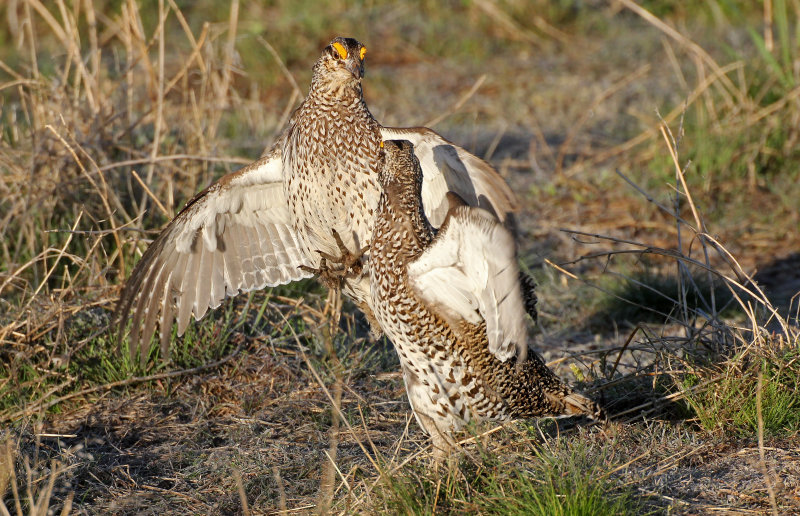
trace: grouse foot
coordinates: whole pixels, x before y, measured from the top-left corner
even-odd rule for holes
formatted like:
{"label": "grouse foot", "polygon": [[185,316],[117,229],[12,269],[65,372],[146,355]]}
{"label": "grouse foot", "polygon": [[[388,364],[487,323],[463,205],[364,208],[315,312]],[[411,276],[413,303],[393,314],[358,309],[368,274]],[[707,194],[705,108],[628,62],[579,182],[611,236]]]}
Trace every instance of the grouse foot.
{"label": "grouse foot", "polygon": [[[321,258],[319,266],[315,268],[303,265],[299,266],[300,269],[311,273],[317,275],[319,280],[330,289],[340,289],[344,281],[348,278],[355,277],[361,274],[363,267],[361,261],[362,256],[369,249],[369,245],[362,248],[356,253],[353,253],[347,248],[338,232],[332,228],[332,234],[338,246],[340,255],[337,257],[320,250],[317,251]],[[334,267],[328,263],[337,265]]]}

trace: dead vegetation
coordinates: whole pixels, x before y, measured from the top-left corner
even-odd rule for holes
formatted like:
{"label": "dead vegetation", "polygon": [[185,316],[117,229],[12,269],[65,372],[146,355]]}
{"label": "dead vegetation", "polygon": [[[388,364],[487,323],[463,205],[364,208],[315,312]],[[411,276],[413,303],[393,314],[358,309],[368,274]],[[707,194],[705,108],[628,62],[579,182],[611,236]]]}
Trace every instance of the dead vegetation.
{"label": "dead vegetation", "polygon": [[[471,512],[493,514],[786,513],[800,510],[800,405],[794,395],[800,381],[797,285],[789,252],[798,245],[797,173],[800,108],[796,2],[774,0],[737,20],[760,20],[744,52],[726,64],[677,27],[682,14],[621,0],[594,14],[524,7],[522,3],[483,1],[470,6],[417,5],[432,21],[422,26],[416,11],[381,3],[353,14],[347,28],[365,25],[375,40],[367,93],[377,115],[407,124],[436,120],[479,150],[505,173],[537,220],[523,217],[523,261],[541,281],[541,321],[536,344],[560,373],[604,401],[615,420],[607,429],[554,420],[471,428],[464,441],[474,455],[437,474],[428,468],[429,442],[412,420],[391,344],[368,341],[365,322],[348,306],[334,336],[327,329],[331,308],[312,282],[230,301],[174,342],[171,362],[161,364],[155,347],[145,368],[131,361],[106,328],[121,283],[150,239],[181,204],[214,178],[258,156],[302,96],[305,71],[331,33],[292,39],[287,34],[315,30],[327,17],[275,24],[278,35],[253,37],[243,20],[293,12],[291,5],[266,8],[234,2],[212,23],[199,23],[171,0],[147,9],[130,0],[112,8],[104,2],[18,0],[0,8],[4,48],[1,52],[0,215],[0,510],[3,514],[90,513],[248,514],[308,512],[425,514]],[[580,111],[571,118],[549,112],[559,103],[533,102],[520,81],[504,83],[470,71],[465,85],[436,71],[438,56],[477,56],[488,70],[516,76],[529,50],[580,60],[569,47],[604,37],[602,23],[654,32],[663,64],[625,68],[575,102],[559,101]],[[666,69],[673,81],[662,115],[618,106],[636,83],[653,78],[654,68]],[[786,295],[777,301],[752,278],[757,267],[789,259],[771,279]],[[430,108],[417,94],[425,80],[446,89],[451,97]],[[433,29],[450,17],[463,21],[464,33]],[[403,15],[416,22],[406,36],[390,22]],[[600,126],[638,119],[610,137]],[[420,119],[401,118],[418,102]],[[526,100],[503,112],[504,98]],[[735,16],[714,1],[722,21]],[[399,83],[389,70],[398,67],[408,82]],[[484,38],[492,38],[495,55],[487,56]],[[257,66],[243,48],[258,48]],[[499,126],[475,126],[484,117]],[[544,113],[529,117],[529,103]]]}

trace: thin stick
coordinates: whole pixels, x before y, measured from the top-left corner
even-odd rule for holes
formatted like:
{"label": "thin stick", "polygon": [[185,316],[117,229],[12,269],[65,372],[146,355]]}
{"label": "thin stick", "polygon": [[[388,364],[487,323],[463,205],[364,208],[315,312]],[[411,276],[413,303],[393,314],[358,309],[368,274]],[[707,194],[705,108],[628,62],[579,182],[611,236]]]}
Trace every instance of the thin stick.
{"label": "thin stick", "polygon": [[135,170],[131,170],[133,176],[140,185],[144,189],[147,194],[154,202],[157,206],[167,218],[172,218],[172,216],[155,195],[147,185],[141,178]]}
{"label": "thin stick", "polygon": [[660,203],[632,180],[618,169],[614,170],[622,179],[643,196],[645,197],[647,201],[653,204],[665,213],[674,218],[679,222],[684,224],[695,232],[697,232],[699,228],[693,228],[686,220],[682,218],[678,212],[669,209]]}
{"label": "thin stick", "polygon": [[[566,264],[574,264],[589,258],[595,258],[608,255],[634,253],[653,254],[677,258],[704,270],[709,270],[727,281],[730,285],[735,286],[750,295],[761,303],[765,304],[766,308],[776,316],[780,315],[774,309],[764,293],[741,268],[732,256],[714,239],[707,234],[702,233],[708,240],[716,244],[719,251],[725,253],[736,267],[732,266],[733,272],[739,276],[739,280],[730,277],[704,263],[684,255],[676,251],[647,245],[643,243],[599,234],[561,228],[560,231],[568,233],[592,237],[627,244],[641,248],[637,250],[630,250],[594,253],[563,263]],[[757,294],[742,283],[750,285],[759,293]]]}
{"label": "thin stick", "polygon": [[331,456],[326,449],[324,452],[330,463],[335,470],[338,474],[342,481],[344,486],[346,487],[348,491],[351,491],[352,489],[346,477],[345,477],[336,463],[335,459],[331,457]]}
{"label": "thin stick", "polygon": [[[25,17],[28,23],[23,23],[25,30],[25,34],[29,41],[29,54],[30,64],[34,79],[37,81],[40,79],[40,74],[38,66],[37,48],[35,34],[34,36],[35,26],[30,7],[31,3],[26,1],[24,7]],[[38,123],[35,125],[38,127]]]}
{"label": "thin stick", "polygon": [[764,44],[767,51],[771,53],[774,50],[772,12],[772,0],[764,0],[763,18],[764,32]]}
{"label": "thin stick", "polygon": [[762,404],[763,378],[763,370],[759,369],[757,380],[756,402],[758,431],[758,444],[760,461],[768,493],[773,515],[777,516],[779,513],[775,493],[765,459],[764,440],[764,426]]}
{"label": "thin stick", "polygon": [[278,490],[279,498],[278,503],[279,511],[284,513],[288,511],[287,507],[287,503],[285,490],[279,469],[273,463],[272,469],[273,477],[275,480]]}
{"label": "thin stick", "polygon": [[239,0],[232,0],[230,4],[230,8],[228,28],[227,39],[225,49],[225,56],[223,66],[223,81],[221,89],[219,93],[224,104],[227,104],[226,97],[228,93],[231,77],[232,62],[234,57],[236,37],[238,28]]}
{"label": "thin stick", "polygon": [[[644,408],[653,407],[685,397],[689,393],[700,389],[721,380],[718,378],[713,378],[695,385],[688,389],[671,394],[657,399],[651,400],[613,415],[615,420],[619,420],[620,417],[628,414],[636,412]],[[631,420],[636,419],[637,416],[632,416]]]}
{"label": "thin stick", "polygon": [[121,167],[144,164],[153,162],[157,163],[162,161],[187,160],[193,160],[217,163],[225,163],[248,164],[252,163],[252,159],[235,157],[220,157],[199,155],[187,154],[174,154],[170,155],[164,155],[158,156],[152,159],[148,158],[133,159],[111,163],[98,167],[98,171],[106,171]]}
{"label": "thin stick", "polygon": [[[700,46],[648,11],[631,0],[617,0],[624,6],[638,15],[657,28],[669,37],[688,48],[710,67],[714,73],[718,73],[721,69],[714,59]],[[741,104],[745,103],[741,97],[741,93],[725,74],[720,74],[720,79],[725,86],[729,89],[731,93],[738,93],[738,99]]]}
{"label": "thin stick", "polygon": [[[154,133],[150,156],[151,160],[157,156],[161,138],[161,134],[164,123],[163,109],[165,92],[164,88],[165,64],[165,43],[166,35],[164,31],[166,16],[163,0],[158,0],[159,19],[158,26],[158,47],[156,105],[156,111]],[[148,167],[146,176],[148,185],[152,182],[155,163],[151,161]],[[140,205],[140,215],[143,211],[145,205],[143,201]]]}
{"label": "thin stick", "polygon": [[648,63],[623,78],[600,93],[582,113],[578,120],[571,126],[566,135],[563,142],[559,147],[556,159],[555,170],[555,175],[561,175],[563,170],[563,165],[566,154],[570,146],[580,130],[585,124],[594,114],[598,106],[630,83],[647,74],[651,68]]}
{"label": "thin stick", "polygon": [[637,325],[634,329],[629,335],[625,342],[619,351],[611,372],[608,378],[612,378],[615,373],[620,362],[622,356],[625,351],[628,347],[632,340],[635,334],[642,330],[641,326]]}
{"label": "thin stick", "polygon": [[[116,224],[113,212],[108,202],[108,187],[102,174],[99,175],[104,187],[102,191],[88,172],[79,158],[73,149],[69,144],[55,129],[51,124],[44,126],[53,133],[62,143],[67,149],[83,173],[98,193],[100,197],[109,218],[108,220],[113,230],[116,228]],[[123,253],[119,253],[119,261],[120,271],[125,271]],[[122,244],[118,234],[115,231],[114,237],[117,248],[122,248]]]}
{"label": "thin stick", "polygon": [[[83,64],[83,61],[73,39],[68,34],[47,9],[39,0],[27,0],[27,4],[33,7],[49,26],[64,47],[70,54],[71,60],[75,62],[78,68],[78,72],[87,86],[85,90],[86,94],[86,99],[90,106],[93,112],[98,112],[98,107],[90,89],[88,87],[91,82],[89,79],[87,70]],[[65,15],[64,22],[66,26],[69,22]]]}
{"label": "thin stick", "polygon": [[232,0],[230,4],[227,37],[221,74],[221,82],[215,87],[215,76],[211,76],[211,84],[214,89],[213,94],[216,98],[215,109],[212,114],[211,120],[208,125],[207,134],[209,139],[213,139],[216,137],[222,115],[225,109],[230,106],[229,98],[231,78],[231,72],[235,49],[236,36],[238,27],[239,0]]}
{"label": "thin stick", "polygon": [[464,94],[461,97],[452,107],[440,115],[428,121],[424,125],[432,127],[457,111],[474,95],[487,78],[487,74],[484,74],[479,77],[468,91]]}
{"label": "thin stick", "polygon": [[[37,288],[28,301],[25,306],[28,308],[45,285],[54,271],[62,257],[64,256],[66,249],[69,245],[74,234],[70,233],[67,238],[51,268],[47,272]],[[84,213],[82,210],[76,218],[72,228],[72,232],[76,229]]]}
{"label": "thin stick", "polygon": [[579,280],[578,276],[565,269],[559,265],[553,262],[546,258],[544,260],[546,264],[547,264],[563,274],[575,280]]}
{"label": "thin stick", "polygon": [[667,135],[667,131],[665,128],[665,124],[661,124],[660,131],[667,145],[671,157],[676,168],[676,175],[679,179],[685,195],[690,206],[697,228],[704,231],[705,229],[702,223],[689,189],[686,183],[683,171],[679,165],[677,151]]}
{"label": "thin stick", "polygon": [[239,497],[242,508],[242,511],[245,516],[249,516],[250,512],[244,487],[242,479],[241,474],[238,468],[234,468],[232,471],[232,474],[236,483]]}
{"label": "thin stick", "polygon": [[90,48],[91,75],[93,79],[93,85],[95,89],[95,94],[99,97],[99,87],[98,83],[101,53],[99,47],[99,43],[97,33],[97,25],[96,14],[94,8],[94,4],[92,0],[84,0],[84,3],[86,15],[85,15],[89,30],[88,29]]}
{"label": "thin stick", "polygon": [[[181,69],[169,82],[164,89],[164,95],[170,92],[173,87],[184,77],[196,59],[202,67],[201,51],[209,30],[210,24],[207,22],[204,23],[198,40],[194,45],[192,52]],[[172,0],[169,1],[172,5]]]}
{"label": "thin stick", "polygon": [[[191,31],[191,29],[182,12],[175,2],[175,0],[168,0],[171,7],[183,29],[190,43],[193,48],[198,48],[201,46],[195,39]],[[197,59],[199,63],[199,67],[203,70],[207,69],[202,54],[198,54]],[[204,23],[202,31],[205,31],[208,24]]]}
{"label": "thin stick", "polygon": [[614,468],[599,476],[598,479],[606,478],[620,470],[624,469],[635,462],[649,455],[653,450],[648,448],[646,451],[630,460]]}
{"label": "thin stick", "polygon": [[[514,39],[540,46],[542,38],[530,31],[520,26],[513,18],[503,11],[492,0],[480,0],[474,3],[499,25],[503,27]],[[540,16],[535,15],[533,21],[537,28],[549,36],[563,44],[569,44],[574,42],[574,38],[549,24]]]}
{"label": "thin stick", "polygon": [[292,74],[274,47],[265,39],[260,35],[256,37],[257,41],[264,46],[276,61],[283,74],[287,79],[292,87],[293,91],[300,97],[302,97],[303,92]]}
{"label": "thin stick", "polygon": [[324,452],[329,461],[323,464],[317,508],[317,514],[328,514],[334,496],[335,478],[335,471],[341,473],[336,465],[338,450],[341,407],[343,388],[343,367],[336,354],[334,339],[338,328],[338,323],[341,313],[341,293],[340,288],[329,290],[329,299],[333,298],[332,302],[333,307],[329,314],[324,334],[329,356],[333,363],[335,378],[333,389],[333,405],[331,409],[331,426],[329,430],[329,448]]}
{"label": "thin stick", "polygon": [[[744,66],[743,62],[734,62],[724,66],[701,82],[692,92],[683,104],[676,107],[665,116],[663,122],[670,123],[683,113],[687,107],[691,105],[711,86],[725,74]],[[594,155],[586,164],[590,165],[598,163],[623,153],[650,139],[658,135],[659,129],[662,122],[661,121],[646,129],[636,136],[623,143],[603,152]],[[574,169],[576,173],[578,169]]]}

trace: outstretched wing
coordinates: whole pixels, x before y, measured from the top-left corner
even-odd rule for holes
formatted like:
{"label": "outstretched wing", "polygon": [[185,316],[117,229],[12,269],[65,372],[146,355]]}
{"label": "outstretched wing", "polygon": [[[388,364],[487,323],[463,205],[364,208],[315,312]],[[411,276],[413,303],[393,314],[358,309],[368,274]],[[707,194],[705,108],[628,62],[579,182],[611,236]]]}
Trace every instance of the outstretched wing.
{"label": "outstretched wing", "polygon": [[525,360],[527,351],[527,335],[525,323],[525,306],[520,285],[520,275],[516,260],[516,246],[512,233],[491,214],[485,210],[462,205],[450,209],[439,232],[426,250],[414,261],[408,265],[409,280],[418,295],[449,322],[466,321],[475,325],[485,320],[489,349],[502,362],[516,355],[519,363]]}
{"label": "outstretched wing", "polygon": [[282,183],[282,168],[280,152],[277,146],[271,153],[250,165],[223,177],[189,202],[150,245],[133,271],[122,292],[116,311],[121,336],[130,315],[132,319],[130,346],[132,359],[139,349],[143,360],[157,323],[160,327],[162,354],[167,357],[171,324],[177,318],[179,335],[183,333],[192,315],[198,320],[211,308],[217,307],[224,298],[243,292],[286,283],[312,275],[299,269],[300,264],[310,266],[290,225],[290,217]]}
{"label": "outstretched wing", "polygon": [[412,143],[423,172],[422,198],[425,215],[434,227],[439,227],[443,222],[448,210],[446,196],[448,192],[455,192],[470,205],[488,210],[509,227],[513,227],[513,215],[518,209],[518,202],[505,180],[489,164],[460,147],[450,142],[434,131],[425,127],[411,128],[385,128],[381,129],[382,140],[407,140]]}

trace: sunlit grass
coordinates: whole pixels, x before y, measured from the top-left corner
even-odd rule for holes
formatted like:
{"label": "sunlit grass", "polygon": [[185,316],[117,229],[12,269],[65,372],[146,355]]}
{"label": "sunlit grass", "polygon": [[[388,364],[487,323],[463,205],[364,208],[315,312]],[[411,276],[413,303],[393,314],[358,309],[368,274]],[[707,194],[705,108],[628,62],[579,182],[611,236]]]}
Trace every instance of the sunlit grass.
{"label": "sunlit grass", "polygon": [[[683,388],[690,389],[704,379],[712,378],[711,382],[690,392],[686,400],[701,426],[708,431],[738,436],[752,436],[757,432],[759,417],[763,422],[764,433],[770,436],[791,434],[800,430],[800,400],[796,394],[800,386],[800,368],[798,362],[800,347],[798,342],[780,344],[774,341],[767,341],[767,347],[749,352],[743,352],[720,365],[709,365],[699,368],[697,374],[687,376],[683,382]],[[760,414],[757,405],[759,389],[762,402]]]}
{"label": "sunlit grass", "polygon": [[609,459],[610,445],[600,448],[582,443],[580,439],[562,439],[554,438],[545,445],[532,445],[534,452],[513,455],[517,461],[512,468],[504,467],[501,461],[505,458],[483,449],[478,464],[466,458],[436,473],[408,467],[403,475],[391,478],[380,491],[381,505],[391,513],[414,515],[437,514],[456,514],[466,511],[482,514],[562,516],[640,514],[643,506],[631,492],[618,485],[607,473],[614,465]]}

